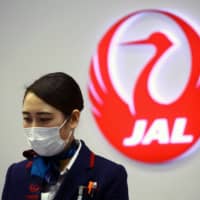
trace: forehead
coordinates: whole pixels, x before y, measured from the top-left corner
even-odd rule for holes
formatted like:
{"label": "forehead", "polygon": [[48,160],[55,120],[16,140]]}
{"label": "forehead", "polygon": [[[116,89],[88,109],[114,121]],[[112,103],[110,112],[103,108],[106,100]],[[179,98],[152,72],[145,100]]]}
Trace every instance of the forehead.
{"label": "forehead", "polygon": [[29,92],[26,96],[23,103],[23,112],[45,112],[60,113],[61,115],[61,112],[54,107],[48,104],[41,99],[33,93],[31,92]]}

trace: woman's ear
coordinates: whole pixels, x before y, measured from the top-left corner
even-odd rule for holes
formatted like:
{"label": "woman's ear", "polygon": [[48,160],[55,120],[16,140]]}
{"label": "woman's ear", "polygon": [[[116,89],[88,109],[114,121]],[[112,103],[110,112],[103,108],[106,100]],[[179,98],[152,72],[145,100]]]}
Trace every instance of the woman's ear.
{"label": "woman's ear", "polygon": [[78,124],[80,116],[80,111],[78,109],[74,109],[71,114],[70,121],[69,119],[69,124],[72,129],[76,128]]}

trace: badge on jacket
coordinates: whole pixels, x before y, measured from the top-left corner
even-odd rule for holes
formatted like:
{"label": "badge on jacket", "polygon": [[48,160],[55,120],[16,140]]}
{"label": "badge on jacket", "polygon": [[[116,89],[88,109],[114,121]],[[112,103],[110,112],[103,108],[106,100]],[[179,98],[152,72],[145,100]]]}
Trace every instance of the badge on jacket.
{"label": "badge on jacket", "polygon": [[96,197],[95,196],[97,189],[97,182],[89,181],[87,186],[81,185],[79,187],[77,200],[92,200]]}

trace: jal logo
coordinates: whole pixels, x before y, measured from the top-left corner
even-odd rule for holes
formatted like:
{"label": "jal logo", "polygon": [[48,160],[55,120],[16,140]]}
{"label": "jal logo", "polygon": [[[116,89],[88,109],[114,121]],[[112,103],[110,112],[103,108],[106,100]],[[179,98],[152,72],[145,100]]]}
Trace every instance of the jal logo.
{"label": "jal logo", "polygon": [[173,160],[179,157],[182,157],[196,149],[199,145],[200,125],[200,38],[195,27],[185,18],[171,12],[159,10],[142,10],[124,17],[115,23],[106,33],[100,41],[95,54],[92,58],[89,72],[90,78],[88,89],[92,112],[98,126],[105,137],[115,148],[130,158],[139,161],[147,163],[159,163]]}
{"label": "jal logo", "polygon": [[35,193],[39,192],[40,188],[40,186],[36,184],[30,184],[29,188],[30,192]]}

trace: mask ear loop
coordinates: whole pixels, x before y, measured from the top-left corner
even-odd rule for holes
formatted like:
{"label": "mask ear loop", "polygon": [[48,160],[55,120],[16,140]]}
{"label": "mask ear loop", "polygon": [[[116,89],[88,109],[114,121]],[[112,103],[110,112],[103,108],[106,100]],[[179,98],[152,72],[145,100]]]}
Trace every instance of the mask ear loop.
{"label": "mask ear loop", "polygon": [[65,119],[63,123],[60,125],[59,129],[61,129],[66,123],[67,121],[68,123],[69,118],[67,119]]}
{"label": "mask ear loop", "polygon": [[60,126],[59,129],[60,129],[67,123],[68,123],[71,117],[71,116],[72,115],[68,116]]}
{"label": "mask ear loop", "polygon": [[[74,128],[73,130],[71,130],[66,140],[65,139],[65,144],[68,144],[71,137],[74,132]],[[64,121],[61,125],[59,129],[60,129],[70,120],[70,116],[69,118],[64,120]]]}
{"label": "mask ear loop", "polygon": [[72,135],[74,131],[75,130],[71,130],[66,140],[65,141],[66,144],[68,144]]}

